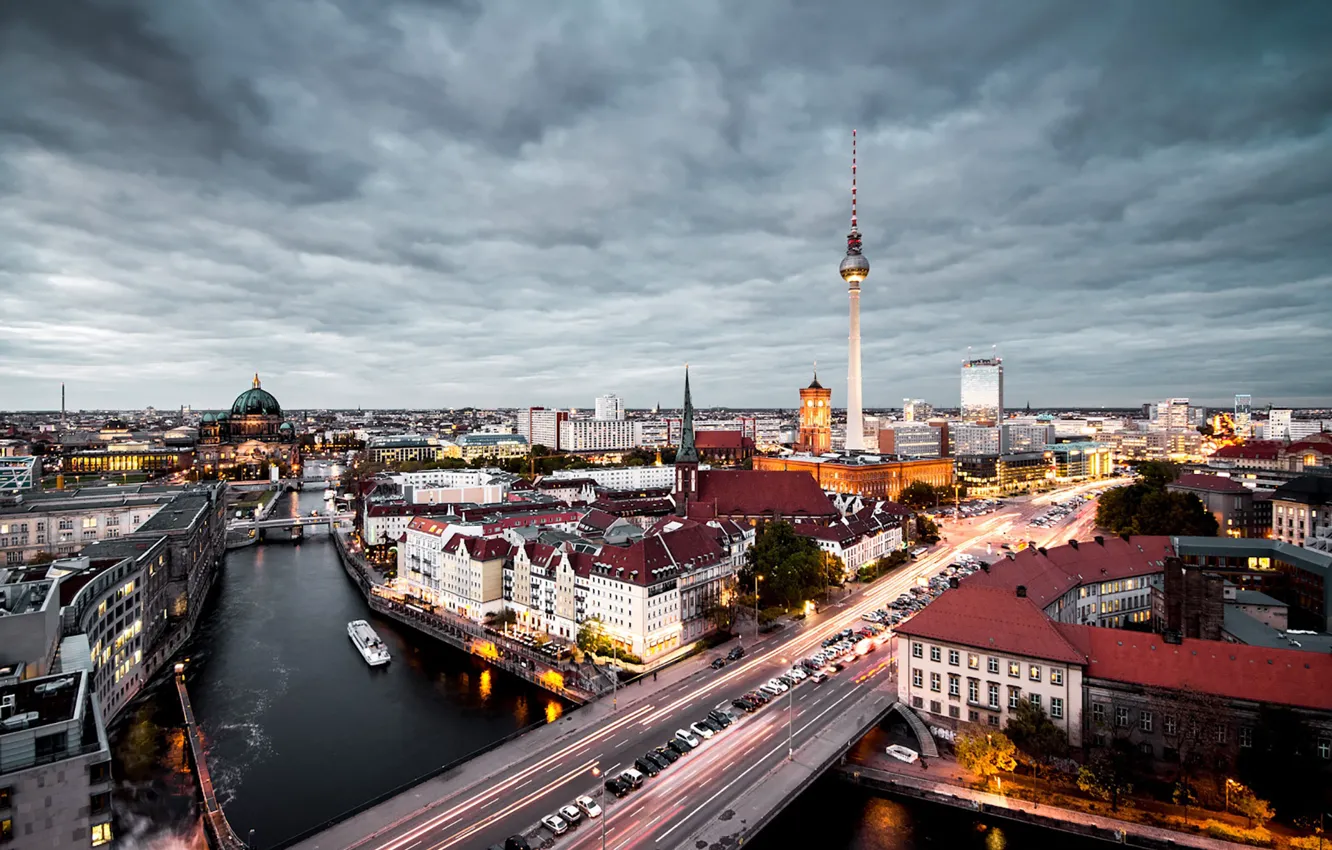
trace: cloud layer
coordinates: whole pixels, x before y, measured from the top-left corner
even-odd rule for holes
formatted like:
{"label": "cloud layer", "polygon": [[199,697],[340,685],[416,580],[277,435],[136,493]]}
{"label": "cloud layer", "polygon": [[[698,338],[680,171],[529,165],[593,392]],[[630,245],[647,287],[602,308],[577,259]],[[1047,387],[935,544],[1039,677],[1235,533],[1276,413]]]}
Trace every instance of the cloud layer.
{"label": "cloud layer", "polygon": [[846,290],[836,275],[848,222],[850,128],[859,128],[861,223],[872,268],[863,296],[865,402],[873,408],[920,395],[942,406],[957,404],[958,364],[969,345],[1003,354],[1011,403],[1125,405],[1175,394],[1219,402],[1237,391],[1285,404],[1329,403],[1332,381],[1320,365],[1332,347],[1332,10],[1327,4],[844,3],[558,3],[302,0],[0,3],[0,408],[54,408],[65,380],[73,407],[224,406],[257,370],[285,406],[589,405],[594,394],[617,391],[633,406],[677,403],[682,363],[694,364],[696,398],[705,405],[790,406],[816,359],[838,405],[845,401]]}

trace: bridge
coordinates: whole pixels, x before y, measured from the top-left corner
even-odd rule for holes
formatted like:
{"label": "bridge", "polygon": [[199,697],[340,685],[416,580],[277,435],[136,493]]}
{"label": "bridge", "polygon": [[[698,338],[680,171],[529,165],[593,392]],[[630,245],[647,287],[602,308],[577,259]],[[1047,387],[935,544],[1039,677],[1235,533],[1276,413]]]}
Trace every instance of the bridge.
{"label": "bridge", "polygon": [[[533,847],[580,848],[734,848],[747,841],[823,773],[836,770],[866,734],[874,734],[892,711],[911,712],[898,704],[892,641],[856,660],[821,685],[806,680],[752,713],[738,712],[738,720],[620,801],[603,793],[603,782],[702,717],[815,653],[824,638],[860,622],[862,614],[882,606],[988,538],[1001,541],[1005,528],[1040,513],[1038,505],[1028,504],[983,520],[949,523],[944,530],[954,541],[882,578],[848,600],[824,606],[822,611],[773,634],[744,634],[745,658],[713,671],[709,664],[726,649],[685,660],[511,739],[486,748],[407,789],[345,813],[277,846],[306,850],[481,850],[522,833]],[[555,837],[539,820],[580,795],[594,796],[606,811],[604,817]],[[923,724],[910,724],[919,752],[936,752]]]}
{"label": "bridge", "polygon": [[235,530],[239,531],[250,530],[286,529],[324,525],[332,526],[342,522],[349,522],[353,520],[354,512],[343,512],[341,513],[321,513],[316,515],[276,518],[256,520],[231,520],[228,524],[228,530]]}

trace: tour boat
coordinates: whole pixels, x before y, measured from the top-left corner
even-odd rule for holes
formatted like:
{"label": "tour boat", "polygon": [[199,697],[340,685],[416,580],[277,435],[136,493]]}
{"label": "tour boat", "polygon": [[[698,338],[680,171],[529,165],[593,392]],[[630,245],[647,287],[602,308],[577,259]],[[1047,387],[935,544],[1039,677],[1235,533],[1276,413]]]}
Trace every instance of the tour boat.
{"label": "tour boat", "polygon": [[369,666],[378,666],[386,664],[390,661],[390,655],[385,645],[367,622],[363,620],[350,621],[347,628],[350,638]]}

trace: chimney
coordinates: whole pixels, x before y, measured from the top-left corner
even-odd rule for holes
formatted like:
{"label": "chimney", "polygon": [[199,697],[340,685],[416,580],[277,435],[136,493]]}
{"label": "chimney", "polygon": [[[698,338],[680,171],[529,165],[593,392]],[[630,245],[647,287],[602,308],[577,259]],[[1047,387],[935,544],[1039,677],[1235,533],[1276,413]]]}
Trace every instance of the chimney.
{"label": "chimney", "polygon": [[1105,538],[1101,535],[1096,535],[1094,538],[1094,542],[1100,546],[1104,546]]}
{"label": "chimney", "polygon": [[989,564],[982,562],[981,568],[984,572],[988,574],[990,572],[990,568]]}
{"label": "chimney", "polygon": [[957,589],[960,584],[959,579],[955,576],[949,578],[949,587],[952,589]]}
{"label": "chimney", "polygon": [[1047,550],[1043,547],[1037,547],[1037,551],[1041,556],[1045,556],[1047,554]]}
{"label": "chimney", "polygon": [[1126,543],[1130,540],[1131,535],[1127,532],[1124,532],[1119,535]]}
{"label": "chimney", "polygon": [[1016,596],[1019,598],[1027,598],[1027,590],[1025,585],[1018,585],[1016,588]]}
{"label": "chimney", "polygon": [[1067,544],[1075,550],[1079,549],[1078,548],[1078,541],[1075,539],[1070,539]]}

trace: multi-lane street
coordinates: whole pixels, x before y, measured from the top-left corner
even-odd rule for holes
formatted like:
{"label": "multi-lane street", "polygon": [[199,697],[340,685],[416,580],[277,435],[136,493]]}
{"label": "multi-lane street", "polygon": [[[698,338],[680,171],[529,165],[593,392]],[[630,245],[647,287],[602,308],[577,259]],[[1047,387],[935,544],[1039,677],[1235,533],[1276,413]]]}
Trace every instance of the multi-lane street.
{"label": "multi-lane street", "polygon": [[[984,557],[987,542],[996,558],[1002,543],[1033,540],[1039,545],[1062,543],[1094,508],[1092,502],[1051,529],[1028,526],[1029,520],[1049,509],[1049,497],[1010,503],[992,514],[943,523],[944,543],[845,601],[830,605],[804,622],[759,639],[751,632],[744,640],[747,656],[718,670],[705,669],[622,708],[599,723],[516,761],[500,774],[459,792],[353,846],[374,850],[446,850],[490,847],[513,835],[529,835],[535,845],[552,838],[555,847],[590,848],[604,843],[608,849],[673,847],[788,754],[788,745],[798,748],[835,712],[844,711],[874,687],[892,687],[891,644],[856,660],[822,684],[804,681],[716,735],[621,800],[602,792],[603,782],[708,713],[787,670],[816,651],[825,637],[858,624],[862,614],[885,605],[922,578],[934,575],[966,551]],[[557,837],[539,821],[581,795],[591,795],[606,809],[600,819],[586,819]]]}

